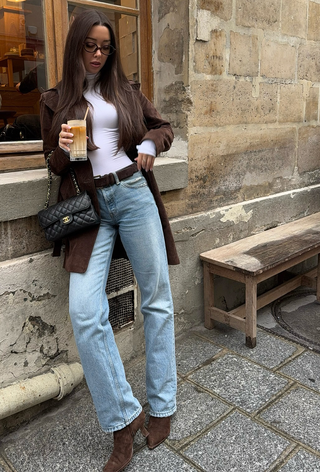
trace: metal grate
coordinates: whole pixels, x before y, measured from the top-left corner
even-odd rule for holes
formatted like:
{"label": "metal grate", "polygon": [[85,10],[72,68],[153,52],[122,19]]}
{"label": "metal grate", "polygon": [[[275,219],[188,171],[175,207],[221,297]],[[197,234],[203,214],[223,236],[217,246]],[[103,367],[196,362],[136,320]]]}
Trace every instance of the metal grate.
{"label": "metal grate", "polygon": [[106,291],[108,295],[114,292],[117,292],[127,287],[134,285],[134,276],[133,271],[131,265],[129,261],[125,259],[113,259],[111,263],[108,280],[106,287]]}
{"label": "metal grate", "polygon": [[130,262],[125,259],[114,259],[111,263],[108,280],[106,287],[106,292],[108,296],[110,313],[109,311],[109,319],[113,329],[120,329],[134,321],[134,297],[135,281],[133,271]]}
{"label": "metal grate", "polygon": [[109,305],[110,309],[109,318],[111,325],[113,329],[119,329],[134,321],[134,294],[133,290],[132,290],[113,298],[109,299]]}

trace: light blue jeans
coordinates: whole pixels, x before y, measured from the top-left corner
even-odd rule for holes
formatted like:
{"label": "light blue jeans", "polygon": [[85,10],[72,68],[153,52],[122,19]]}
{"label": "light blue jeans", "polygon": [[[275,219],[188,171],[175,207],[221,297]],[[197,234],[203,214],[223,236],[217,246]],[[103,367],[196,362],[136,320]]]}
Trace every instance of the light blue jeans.
{"label": "light blue jeans", "polygon": [[113,186],[97,190],[101,214],[101,223],[87,270],[84,274],[70,273],[69,308],[74,334],[87,383],[90,390],[102,429],[106,432],[118,431],[129,424],[141,413],[142,407],[133,394],[130,386],[126,379],[124,368],[115,340],[112,328],[108,319],[109,307],[105,289],[116,236],[118,231],[129,258],[141,292],[141,309],[144,319],[144,330],[146,345],[146,385],[150,414],[157,417],[171,416],[176,411],[176,375],[174,333],[174,317],[165,244],[159,214],[153,197],[141,172],[137,172],[131,177],[121,182],[117,181]]}

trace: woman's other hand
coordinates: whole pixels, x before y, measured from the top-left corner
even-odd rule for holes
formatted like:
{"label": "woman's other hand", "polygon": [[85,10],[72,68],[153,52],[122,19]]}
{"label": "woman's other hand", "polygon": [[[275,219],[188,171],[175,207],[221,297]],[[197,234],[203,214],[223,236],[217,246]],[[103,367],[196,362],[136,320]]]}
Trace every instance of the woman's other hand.
{"label": "woman's other hand", "polygon": [[139,171],[143,168],[146,172],[153,170],[154,160],[155,162],[155,157],[151,155],[139,153],[137,158],[134,160],[137,162],[137,166]]}
{"label": "woman's other hand", "polygon": [[73,135],[70,131],[71,127],[70,126],[66,124],[62,124],[61,127],[61,131],[59,134],[59,147],[68,152],[70,152],[70,149],[69,144],[73,142],[72,137],[73,139]]}

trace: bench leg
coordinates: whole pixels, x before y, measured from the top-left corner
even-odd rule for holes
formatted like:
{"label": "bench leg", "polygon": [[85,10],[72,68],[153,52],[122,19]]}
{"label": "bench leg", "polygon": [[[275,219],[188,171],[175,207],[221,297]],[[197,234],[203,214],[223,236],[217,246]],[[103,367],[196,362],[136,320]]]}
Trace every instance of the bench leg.
{"label": "bench leg", "polygon": [[245,300],[246,308],[246,346],[253,349],[256,345],[257,325],[257,284],[252,276],[251,277],[246,277],[246,302]]}
{"label": "bench leg", "polygon": [[204,262],[203,266],[204,274],[204,301],[205,327],[208,329],[214,329],[214,323],[210,316],[210,308],[214,306],[214,285],[213,274],[210,273],[208,264]]}

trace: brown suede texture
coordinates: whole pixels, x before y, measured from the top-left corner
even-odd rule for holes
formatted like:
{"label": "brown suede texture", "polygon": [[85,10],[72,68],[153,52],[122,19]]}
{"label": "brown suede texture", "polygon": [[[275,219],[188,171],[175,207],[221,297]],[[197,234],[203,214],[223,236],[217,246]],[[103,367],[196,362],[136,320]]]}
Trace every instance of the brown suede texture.
{"label": "brown suede texture", "polygon": [[145,414],[143,410],[136,419],[126,427],[118,431],[114,432],[114,446],[113,451],[108,461],[103,470],[103,472],[118,472],[124,469],[125,466],[131,461],[133,454],[133,445],[134,437],[138,430],[141,430],[141,433],[146,437],[148,433],[144,426],[145,418]]}
{"label": "brown suede texture", "polygon": [[[50,159],[50,165],[53,173],[60,176],[61,180],[58,201],[71,197],[76,193],[69,170],[71,163],[81,191],[87,191],[97,212],[100,213],[90,160],[79,162],[71,162],[65,152],[58,147],[58,135],[54,141],[48,139],[51,127],[52,119],[58,103],[58,88],[53,88],[42,94],[40,105],[40,112],[41,126],[45,158],[53,150]],[[124,149],[132,162],[137,156],[135,145],[146,139],[152,139],[156,146],[157,154],[169,150],[173,140],[173,132],[169,123],[163,120],[153,105],[141,92],[139,84],[131,83],[132,87],[140,102],[143,110],[146,126],[148,131],[136,144],[129,149]],[[65,242],[65,253],[64,266],[67,271],[71,272],[84,273],[88,265],[99,227],[97,226],[70,237]],[[168,263],[172,265],[179,264],[179,259],[168,219],[154,175],[152,171],[147,172],[143,171],[145,177],[156,202],[162,224],[168,259]],[[118,236],[113,254],[114,258],[127,257],[119,237]],[[59,244],[55,244],[53,255],[60,255]]]}
{"label": "brown suede texture", "polygon": [[149,449],[153,449],[162,443],[170,435],[170,431],[171,417],[156,417],[150,416],[148,427],[149,435],[148,434],[147,442]]}

